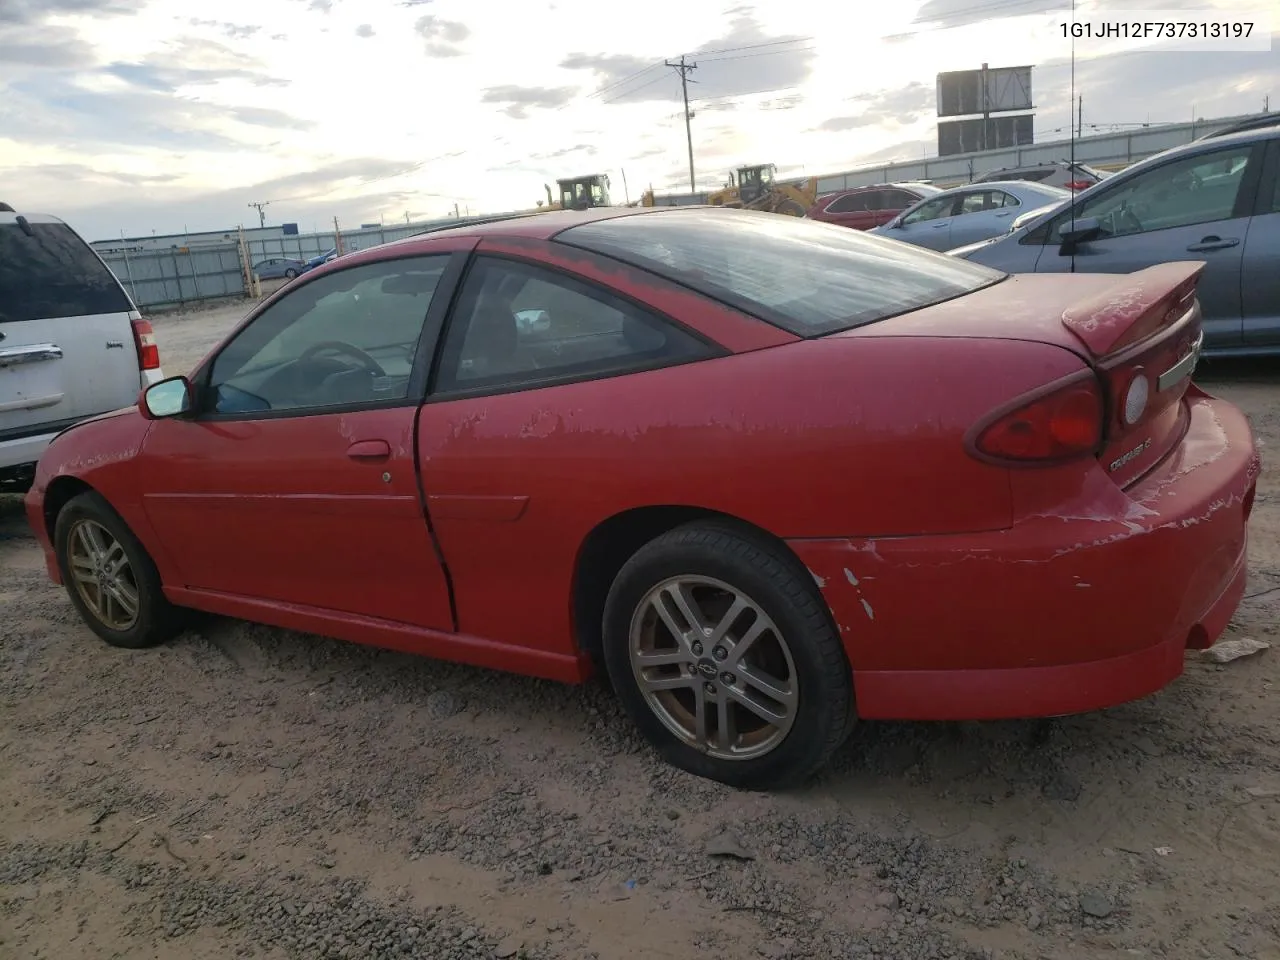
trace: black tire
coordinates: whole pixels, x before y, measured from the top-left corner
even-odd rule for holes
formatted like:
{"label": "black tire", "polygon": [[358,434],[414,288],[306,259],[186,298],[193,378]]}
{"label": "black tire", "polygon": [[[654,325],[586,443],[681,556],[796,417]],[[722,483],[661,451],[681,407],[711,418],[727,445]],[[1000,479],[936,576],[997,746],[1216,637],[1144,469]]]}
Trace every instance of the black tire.
{"label": "black tire", "polygon": [[806,213],[806,208],[798,202],[790,198],[786,198],[779,202],[775,210],[776,213],[795,217],[804,217]]}
{"label": "black tire", "polygon": [[[185,611],[172,605],[163,594],[160,577],[152,559],[124,521],[102,496],[91,490],[69,500],[57,515],[54,532],[55,551],[62,579],[72,603],[88,626],[109,645],[123,648],[138,649],[154,646],[168,640],[181,631],[185,622]],[[133,623],[126,630],[115,629],[100,618],[85,600],[73,577],[69,554],[69,542],[72,532],[82,521],[90,521],[102,528],[119,543],[127,560],[137,594],[137,613]]]}
{"label": "black tire", "polygon": [[285,272],[286,279],[295,279],[298,275],[298,271],[292,268],[288,268]]}
{"label": "black tire", "polygon": [[[812,578],[792,555],[759,534],[734,524],[711,521],[683,525],[646,544],[622,567],[609,592],[604,613],[604,661],[609,678],[623,705],[641,731],[667,762],[690,773],[742,789],[781,789],[801,783],[822,767],[851,732],[855,718],[851,670],[830,616]],[[676,736],[642,693],[630,656],[632,619],[651,590],[672,577],[713,578],[746,595],[768,616],[784,639],[794,667],[798,703],[791,726],[779,742],[763,755],[746,759],[718,758]]]}

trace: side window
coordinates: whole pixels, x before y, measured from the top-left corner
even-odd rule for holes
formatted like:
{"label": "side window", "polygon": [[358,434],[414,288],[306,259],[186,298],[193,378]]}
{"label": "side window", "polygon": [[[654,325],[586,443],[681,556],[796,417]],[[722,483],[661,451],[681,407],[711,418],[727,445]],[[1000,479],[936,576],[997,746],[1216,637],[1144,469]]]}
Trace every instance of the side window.
{"label": "side window", "polygon": [[[1234,215],[1236,202],[1252,148],[1251,143],[1176,160],[1136,175],[1097,194],[1075,208],[1076,219],[1095,217],[1100,221],[1103,237],[1118,237],[1229,219]],[[1059,243],[1061,227],[1071,219],[1069,213],[1056,219],[1050,228],[1049,243]]]}
{"label": "side window", "polygon": [[937,198],[923,204],[906,216],[903,220],[903,225],[911,225],[917,223],[925,222],[951,215],[951,209],[956,199],[953,195],[948,197]]}
{"label": "side window", "polygon": [[996,204],[993,200],[996,191],[977,191],[975,192],[962,194],[957,215],[970,214],[992,209]]}
{"label": "side window", "polygon": [[330,274],[306,284],[272,304],[237,335],[216,358],[210,371],[207,410],[224,414],[284,411],[352,404],[392,402],[407,399],[414,362],[430,303],[450,257],[446,254],[365,264]]}
{"label": "side window", "polygon": [[1011,194],[1001,191],[993,191],[993,207],[1010,208],[1019,207],[1021,204],[1019,200]]}
{"label": "side window", "polygon": [[826,208],[826,212],[834,214],[860,212],[868,209],[866,193],[851,193],[838,198]]}
{"label": "side window", "polygon": [[888,191],[888,196],[886,200],[886,209],[895,209],[902,210],[908,208],[920,198],[901,190]]}
{"label": "side window", "polygon": [[878,211],[884,209],[886,205],[885,202],[886,192],[882,191],[869,191],[865,196],[865,208],[869,211]]}
{"label": "side window", "polygon": [[510,387],[584,376],[604,377],[708,356],[707,346],[690,334],[602,290],[547,269],[513,261],[481,257],[475,262],[467,277],[447,331],[435,390],[444,391]]}

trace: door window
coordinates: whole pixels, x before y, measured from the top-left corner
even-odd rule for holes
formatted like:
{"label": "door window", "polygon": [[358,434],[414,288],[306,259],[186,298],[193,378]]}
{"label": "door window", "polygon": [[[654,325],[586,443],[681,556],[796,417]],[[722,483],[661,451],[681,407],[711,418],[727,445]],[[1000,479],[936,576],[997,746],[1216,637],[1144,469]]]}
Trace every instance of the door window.
{"label": "door window", "polygon": [[620,299],[567,276],[527,264],[481,257],[469,272],[445,339],[436,390],[444,391],[510,387],[587,376],[609,376],[708,356],[708,348],[694,336]]}
{"label": "door window", "polygon": [[[1253,144],[1245,144],[1206,154],[1200,154],[1164,164],[1132,177],[1110,189],[1103,190],[1075,207],[1075,219],[1098,218],[1104,237],[1119,237],[1230,219],[1234,216],[1238,196]],[[1062,226],[1071,221],[1070,212],[1055,220],[1050,228],[1049,243],[1059,243]]]}
{"label": "door window", "polygon": [[367,264],[328,274],[302,286],[271,305],[238,334],[216,357],[209,374],[208,410],[220,414],[264,413],[361,404],[383,404],[406,400],[430,303],[449,259],[448,254]]}
{"label": "door window", "polygon": [[869,209],[868,202],[868,195],[864,193],[851,193],[837,198],[826,208],[825,212],[831,214],[838,214],[860,212]]}
{"label": "door window", "polygon": [[904,217],[902,225],[910,225],[933,220],[951,215],[952,208],[956,200],[955,196],[947,196],[926,202]]}

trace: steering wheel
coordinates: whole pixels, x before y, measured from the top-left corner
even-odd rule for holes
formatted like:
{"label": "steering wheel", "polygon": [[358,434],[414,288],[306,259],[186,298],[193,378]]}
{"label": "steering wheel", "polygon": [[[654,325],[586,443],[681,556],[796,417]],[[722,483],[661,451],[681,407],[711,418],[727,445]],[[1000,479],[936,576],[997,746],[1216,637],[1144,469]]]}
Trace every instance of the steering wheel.
{"label": "steering wheel", "polygon": [[386,372],[376,360],[363,350],[349,343],[334,340],[317,343],[306,349],[298,358],[298,363],[306,363],[322,353],[327,352],[333,352],[343,354],[354,359],[373,376],[381,378],[386,377]]}

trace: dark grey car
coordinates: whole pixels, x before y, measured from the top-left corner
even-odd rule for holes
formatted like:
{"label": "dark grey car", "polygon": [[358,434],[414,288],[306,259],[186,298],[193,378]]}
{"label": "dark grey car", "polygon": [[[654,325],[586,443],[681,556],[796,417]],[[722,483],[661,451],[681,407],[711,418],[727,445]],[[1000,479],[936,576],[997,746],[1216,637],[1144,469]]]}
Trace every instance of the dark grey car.
{"label": "dark grey car", "polygon": [[1144,160],[1077,195],[1069,204],[1048,213],[1005,235],[947,252],[1010,273],[1086,272],[1127,273],[1168,261],[1203,261],[1206,265],[1198,290],[1204,316],[1205,352],[1220,355],[1280,354],[1280,125],[1187,144]]}

